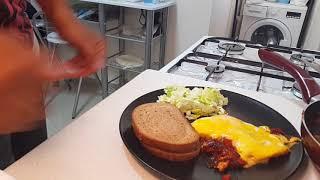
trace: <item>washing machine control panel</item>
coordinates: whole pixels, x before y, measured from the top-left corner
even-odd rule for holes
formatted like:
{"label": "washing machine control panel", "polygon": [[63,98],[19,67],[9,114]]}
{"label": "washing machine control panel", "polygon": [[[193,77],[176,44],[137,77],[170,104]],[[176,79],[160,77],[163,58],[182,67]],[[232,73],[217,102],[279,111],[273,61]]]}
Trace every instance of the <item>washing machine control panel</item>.
{"label": "washing machine control panel", "polygon": [[298,19],[300,19],[302,15],[302,13],[296,12],[294,12],[288,11],[286,15],[287,18]]}
{"label": "washing machine control panel", "polygon": [[291,10],[279,8],[272,8],[268,7],[267,13],[267,17],[273,18],[281,20],[288,19],[294,19],[292,20],[301,19],[302,17],[302,13],[300,12],[294,11],[296,10]]}
{"label": "washing machine control panel", "polygon": [[256,5],[251,5],[251,4],[245,6],[243,12],[244,16],[248,16],[255,17],[263,18],[267,17],[274,18],[280,18],[299,19],[302,17],[302,13],[298,12],[295,12],[293,9],[292,11],[285,9],[281,8],[271,7]]}

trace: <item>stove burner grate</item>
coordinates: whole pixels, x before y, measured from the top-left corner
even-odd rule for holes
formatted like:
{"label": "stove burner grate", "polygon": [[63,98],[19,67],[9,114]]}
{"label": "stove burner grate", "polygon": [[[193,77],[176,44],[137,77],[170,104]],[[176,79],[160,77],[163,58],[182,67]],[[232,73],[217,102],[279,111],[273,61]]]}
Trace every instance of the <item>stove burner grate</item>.
{"label": "stove burner grate", "polygon": [[207,77],[206,80],[207,82],[211,77],[214,78],[221,78],[223,73],[224,72],[226,68],[225,65],[219,64],[215,65],[210,65],[205,67],[205,70],[210,73],[208,75]]}
{"label": "stove burner grate", "polygon": [[294,96],[295,96],[300,99],[302,99],[301,89],[300,88],[297,82],[295,82],[292,87],[291,90]]}
{"label": "stove burner grate", "polygon": [[292,54],[290,58],[290,60],[294,63],[298,65],[304,66],[306,64],[305,62],[313,63],[315,60],[315,58],[311,56],[304,54]]}
{"label": "stove burner grate", "polygon": [[227,53],[230,55],[239,55],[243,54],[244,50],[245,50],[245,46],[242,45],[237,43],[227,42],[222,42],[218,44],[218,50],[223,53],[229,52]]}

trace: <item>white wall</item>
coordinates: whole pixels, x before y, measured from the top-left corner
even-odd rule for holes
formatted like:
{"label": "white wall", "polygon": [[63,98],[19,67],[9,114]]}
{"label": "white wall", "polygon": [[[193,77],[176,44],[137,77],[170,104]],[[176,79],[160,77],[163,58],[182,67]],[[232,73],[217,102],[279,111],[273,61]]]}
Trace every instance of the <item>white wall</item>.
{"label": "white wall", "polygon": [[[165,62],[169,62],[202,37],[208,35],[227,37],[231,35],[234,6],[235,0],[201,0],[197,1],[193,0],[176,0],[176,6],[169,8],[168,27]],[[143,58],[144,54],[143,47],[135,43],[126,42],[126,52]],[[138,20],[140,12],[130,9],[126,9],[126,24],[137,27]],[[158,60],[159,42],[155,42],[153,49],[153,56],[152,60]]]}
{"label": "white wall", "polygon": [[212,7],[210,23],[209,35],[221,37],[230,37],[232,32],[232,28],[233,18],[235,6],[235,1],[233,0],[212,0]]}
{"label": "white wall", "polygon": [[[212,7],[212,0],[201,0],[197,1],[193,0],[176,0],[177,2],[176,6],[169,8],[168,25],[167,31],[166,54],[165,62],[169,62],[202,37],[208,35],[209,31]],[[137,26],[140,11],[130,9],[126,9],[125,24],[130,25],[135,27],[139,27],[140,25]],[[134,43],[126,42],[126,52],[142,58],[144,57],[144,47],[138,44]],[[159,57],[159,40],[154,43],[152,54],[153,52],[152,60],[157,61]]]}
{"label": "white wall", "polygon": [[166,55],[166,62],[167,62],[173,59],[179,54],[189,47],[203,36],[208,35],[210,23],[212,7],[212,0],[177,0],[177,5],[169,9],[168,30],[167,42]]}
{"label": "white wall", "polygon": [[303,47],[303,48],[308,49],[316,50],[320,50],[320,22],[320,2],[319,0],[315,0],[314,6],[309,23],[307,29],[306,33],[307,33]]}

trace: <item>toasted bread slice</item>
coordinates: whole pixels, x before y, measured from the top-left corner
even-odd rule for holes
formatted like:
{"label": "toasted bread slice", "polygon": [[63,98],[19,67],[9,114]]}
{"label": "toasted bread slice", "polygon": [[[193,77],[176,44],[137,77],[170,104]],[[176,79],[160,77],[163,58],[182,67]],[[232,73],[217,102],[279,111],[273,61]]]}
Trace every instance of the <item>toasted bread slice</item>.
{"label": "toasted bread slice", "polygon": [[199,155],[200,151],[200,149],[198,149],[194,151],[187,153],[177,153],[164,151],[144,144],[142,144],[147,150],[148,151],[153,155],[157,157],[171,161],[179,162],[186,161],[193,159]]}
{"label": "toasted bread slice", "polygon": [[149,103],[142,105],[138,106],[132,113],[132,125],[135,133],[137,137],[142,143],[151,147],[159,149],[163,151],[169,152],[180,153],[188,153],[200,150],[199,135],[195,131],[191,125],[180,111],[179,109],[172,105],[167,103]]}

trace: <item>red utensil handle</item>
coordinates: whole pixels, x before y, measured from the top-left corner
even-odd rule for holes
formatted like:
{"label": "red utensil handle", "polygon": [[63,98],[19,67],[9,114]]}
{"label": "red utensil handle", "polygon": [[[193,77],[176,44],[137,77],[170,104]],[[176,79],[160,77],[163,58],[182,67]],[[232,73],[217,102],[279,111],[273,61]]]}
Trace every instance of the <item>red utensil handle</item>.
{"label": "red utensil handle", "polygon": [[320,87],[312,77],[304,70],[298,66],[294,64],[279,54],[271,51],[272,50],[266,49],[260,49],[258,53],[260,58],[262,61],[282,70],[288,72],[298,83],[300,87],[303,96],[303,100],[307,103],[310,103],[312,97],[313,97],[320,94]]}

